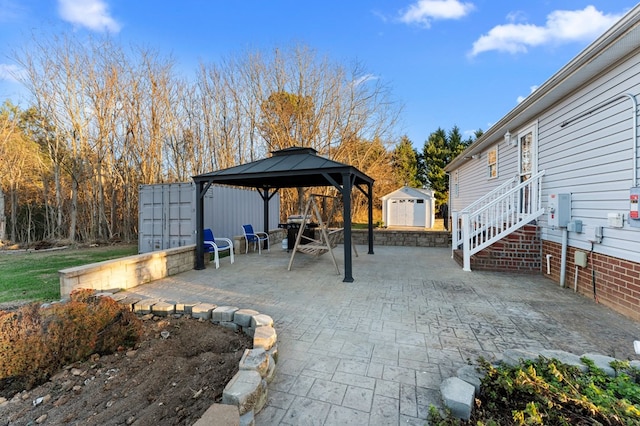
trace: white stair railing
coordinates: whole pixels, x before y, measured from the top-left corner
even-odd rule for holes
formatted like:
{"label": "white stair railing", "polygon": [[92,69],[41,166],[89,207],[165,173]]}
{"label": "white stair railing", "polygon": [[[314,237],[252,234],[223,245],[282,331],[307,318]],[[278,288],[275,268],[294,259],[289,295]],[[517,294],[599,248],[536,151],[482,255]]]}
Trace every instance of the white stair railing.
{"label": "white stair railing", "polygon": [[[494,190],[490,195],[472,204],[476,207],[472,209],[467,208],[455,214],[452,223],[452,233],[460,238],[452,246],[453,250],[459,248],[461,242],[463,251],[463,270],[470,271],[470,257],[545,213],[541,203],[541,179],[545,172],[541,171],[527,180],[509,188],[506,183],[501,186],[499,191]],[[513,184],[510,180],[509,184]]]}
{"label": "white stair railing", "polygon": [[519,182],[519,176],[516,175],[474,202],[460,211],[452,211],[452,257],[453,255],[453,251],[461,247],[463,239],[461,222],[460,219],[463,214],[472,212],[477,209],[492,202],[494,200],[511,191]]}

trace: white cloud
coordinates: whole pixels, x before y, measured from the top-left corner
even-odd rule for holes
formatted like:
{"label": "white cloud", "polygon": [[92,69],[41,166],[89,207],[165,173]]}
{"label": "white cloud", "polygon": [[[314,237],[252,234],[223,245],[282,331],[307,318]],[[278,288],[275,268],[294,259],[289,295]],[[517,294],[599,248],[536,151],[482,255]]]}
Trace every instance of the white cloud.
{"label": "white cloud", "polygon": [[94,31],[118,33],[122,26],[110,16],[107,4],[102,0],[58,0],[58,7],[59,13],[62,19],[76,25],[82,26]]}
{"label": "white cloud", "polygon": [[377,80],[379,77],[373,74],[366,74],[364,75],[359,77],[352,82],[352,86],[357,86],[368,83],[370,81]]}
{"label": "white cloud", "polygon": [[470,13],[474,8],[473,3],[464,3],[458,0],[418,0],[417,2],[409,6],[407,10],[402,12],[400,21],[409,24],[417,24],[425,27],[429,27],[432,20],[445,19],[458,19],[463,17]]}
{"label": "white cloud", "polygon": [[[577,41],[593,41],[623,16],[616,14],[605,14],[590,5],[581,10],[572,11],[560,10],[550,13],[544,26],[522,23],[512,23],[496,26],[487,33],[474,42],[470,55],[474,56],[484,52],[493,50],[511,53],[527,52],[528,48],[549,44],[559,44]],[[514,16],[520,16],[515,14],[509,14],[509,20],[513,20]]]}
{"label": "white cloud", "polygon": [[[517,102],[518,104],[522,102],[528,96],[518,96],[517,98]],[[534,92],[539,86],[537,85],[535,85],[530,87],[530,94]]]}
{"label": "white cloud", "polygon": [[16,65],[12,64],[8,64],[0,63],[0,80],[3,80],[13,82],[17,82],[24,70]]}

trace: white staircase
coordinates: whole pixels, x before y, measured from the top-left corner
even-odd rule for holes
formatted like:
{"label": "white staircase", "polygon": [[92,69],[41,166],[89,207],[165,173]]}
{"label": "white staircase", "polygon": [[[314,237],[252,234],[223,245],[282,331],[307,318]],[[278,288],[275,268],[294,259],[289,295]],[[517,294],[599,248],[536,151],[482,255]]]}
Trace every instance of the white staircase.
{"label": "white staircase", "polygon": [[541,205],[541,180],[546,172],[542,171],[520,183],[520,177],[516,176],[493,190],[461,211],[452,211],[452,258],[454,250],[462,248],[463,252],[463,271],[471,271],[471,256],[503,238],[509,234],[538,218],[545,212]]}

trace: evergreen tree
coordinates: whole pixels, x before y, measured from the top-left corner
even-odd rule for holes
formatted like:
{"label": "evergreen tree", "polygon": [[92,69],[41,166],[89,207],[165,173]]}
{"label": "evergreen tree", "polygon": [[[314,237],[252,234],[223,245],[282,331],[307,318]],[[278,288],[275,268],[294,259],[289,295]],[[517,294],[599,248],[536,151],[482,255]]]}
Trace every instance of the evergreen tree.
{"label": "evergreen tree", "polygon": [[448,181],[444,169],[449,159],[450,153],[446,132],[441,128],[439,128],[430,135],[424,146],[423,153],[423,159],[425,174],[429,187],[434,191],[434,195],[436,199],[436,205],[438,206],[446,202],[448,190]]}
{"label": "evergreen tree", "polygon": [[418,173],[418,153],[413,147],[411,140],[405,135],[401,139],[395,148],[392,155],[392,164],[394,177],[396,180],[398,186],[407,186],[417,188],[421,188],[423,184]]}
{"label": "evergreen tree", "polygon": [[[421,166],[422,170],[431,189],[433,189],[437,207],[447,202],[449,191],[449,181],[444,170],[445,166],[449,163],[476,139],[470,138],[463,140],[460,129],[455,125],[447,134],[441,127],[432,133],[424,145]],[[482,130],[477,130],[474,135],[482,134]]]}

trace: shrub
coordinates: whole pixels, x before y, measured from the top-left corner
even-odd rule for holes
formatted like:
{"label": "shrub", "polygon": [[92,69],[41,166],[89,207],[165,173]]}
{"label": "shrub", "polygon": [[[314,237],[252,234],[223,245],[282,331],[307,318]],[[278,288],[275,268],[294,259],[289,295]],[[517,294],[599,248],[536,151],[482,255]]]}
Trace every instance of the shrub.
{"label": "shrub", "polygon": [[71,294],[70,301],[53,305],[44,309],[35,304],[27,305],[13,312],[0,312],[0,389],[3,394],[31,388],[45,381],[63,366],[86,358],[95,353],[102,355],[114,352],[122,348],[135,345],[142,334],[142,324],[135,314],[127,310],[112,299],[104,297],[95,297],[92,290],[80,290]]}
{"label": "shrub", "polygon": [[454,418],[447,412],[443,415],[432,406],[429,413],[430,424],[441,426],[450,425],[583,425],[640,425],[640,386],[638,382],[640,372],[630,366],[628,361],[617,361],[610,364],[616,372],[616,377],[609,377],[590,360],[586,358],[580,359],[589,368],[585,374],[576,367],[564,364],[554,359],[541,357],[532,361],[522,361],[520,365],[514,366],[503,365],[495,366],[483,359],[479,359],[479,370],[483,375],[480,394],[477,398],[470,422],[464,422]]}

